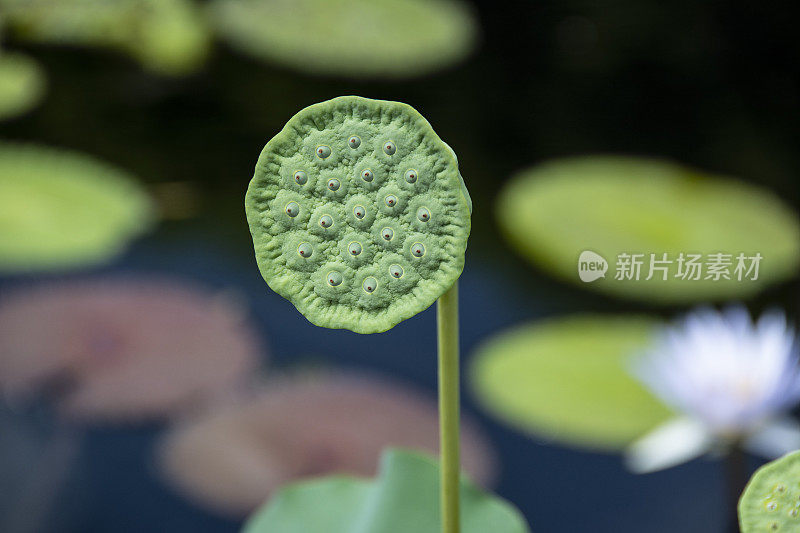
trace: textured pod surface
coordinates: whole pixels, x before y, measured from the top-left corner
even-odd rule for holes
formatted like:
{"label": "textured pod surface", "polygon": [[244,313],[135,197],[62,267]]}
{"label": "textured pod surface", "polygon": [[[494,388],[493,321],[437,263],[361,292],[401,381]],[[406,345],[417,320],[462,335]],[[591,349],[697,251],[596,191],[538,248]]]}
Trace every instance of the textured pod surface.
{"label": "textured pod surface", "polygon": [[24,55],[15,53],[7,53],[0,51],[0,120],[22,114],[30,109],[39,102],[44,93],[45,87],[45,76],[38,63]]}
{"label": "textured pod surface", "polygon": [[[382,457],[378,476],[373,481],[341,476],[335,476],[291,484],[280,490],[275,497],[252,516],[243,529],[245,533],[439,533],[441,529],[438,491],[439,485],[439,465],[426,456],[395,449],[388,449]],[[520,512],[506,501],[481,491],[466,479],[462,479],[460,490],[461,532],[466,533],[526,533],[530,530]]]}
{"label": "textured pod surface", "polygon": [[87,265],[108,260],[121,251],[131,239],[150,227],[154,219],[152,201],[128,173],[82,154],[40,146],[0,142],[0,272],[9,272],[57,269]]}
{"label": "textured pod surface", "polygon": [[[332,328],[345,328],[362,334],[384,331],[427,308],[456,281],[462,271],[470,224],[470,204],[454,152],[436,134],[427,121],[407,104],[348,96],[313,105],[296,114],[262,151],[246,196],[247,215],[260,271],[270,288],[291,301],[314,325]],[[416,177],[411,183],[404,176],[412,169]],[[417,215],[422,207],[429,215],[424,221]]]}
{"label": "textured pod surface", "polygon": [[800,452],[793,452],[762,467],[752,476],[739,501],[739,518],[742,533],[800,532]]}
{"label": "textured pod surface", "polygon": [[[744,298],[772,284],[796,275],[800,259],[800,225],[796,214],[776,196],[764,189],[728,178],[702,172],[665,161],[640,158],[590,156],[551,161],[519,173],[505,187],[496,204],[498,222],[513,246],[540,267],[581,287],[648,302],[671,303]],[[608,262],[609,269],[604,278],[588,283],[581,283],[577,270],[579,257],[585,249],[598,253]],[[762,256],[757,279],[738,280],[735,271],[738,253]],[[642,265],[638,279],[615,279],[619,271],[617,257],[621,254],[641,254]],[[684,269],[685,278],[678,275],[678,259],[681,254],[700,254],[699,280]],[[728,278],[709,276],[710,255],[728,254]],[[648,280],[651,257],[662,258],[665,252],[671,261],[666,278],[658,271]]]}
{"label": "textured pod surface", "polygon": [[357,77],[383,77],[396,78],[414,76],[457,62],[469,53],[477,41],[477,24],[466,4],[453,0],[214,0],[210,6],[210,19],[220,34],[244,53],[278,62],[306,72],[347,75]]}

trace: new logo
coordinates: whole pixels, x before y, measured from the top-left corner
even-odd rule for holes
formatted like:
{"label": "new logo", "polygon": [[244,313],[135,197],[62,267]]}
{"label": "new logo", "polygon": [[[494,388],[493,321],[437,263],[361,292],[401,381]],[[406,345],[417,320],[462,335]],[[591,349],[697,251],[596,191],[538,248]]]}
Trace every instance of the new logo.
{"label": "new logo", "polygon": [[581,253],[578,260],[578,274],[582,282],[592,282],[600,278],[604,278],[608,268],[608,262],[600,255],[594,252],[586,250]]}

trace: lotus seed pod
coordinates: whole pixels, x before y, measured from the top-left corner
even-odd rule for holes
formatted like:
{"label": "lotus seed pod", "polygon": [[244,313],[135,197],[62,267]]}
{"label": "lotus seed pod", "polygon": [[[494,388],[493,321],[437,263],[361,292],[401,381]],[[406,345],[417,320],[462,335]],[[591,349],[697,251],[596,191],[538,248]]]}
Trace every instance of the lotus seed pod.
{"label": "lotus seed pod", "polygon": [[362,250],[362,245],[358,242],[354,241],[349,244],[349,250],[350,254],[356,256],[361,254]]}
{"label": "lotus seed pod", "polygon": [[[427,308],[452,285],[462,272],[470,222],[471,205],[453,151],[438,137],[427,121],[407,104],[348,96],[313,105],[296,114],[281,132],[267,143],[260,157],[246,196],[246,210],[260,272],[269,286],[292,303],[315,325],[367,333],[384,331]],[[312,255],[302,256],[299,246],[307,246]],[[413,169],[414,179],[408,179],[409,169]]]}
{"label": "lotus seed pod", "polygon": [[317,155],[320,159],[324,159],[328,158],[331,154],[331,149],[329,146],[325,145],[321,145],[317,147],[316,151]]}
{"label": "lotus seed pod", "polygon": [[302,171],[299,171],[295,172],[294,177],[295,182],[299,184],[299,185],[303,185],[307,182],[308,178],[306,172]]}
{"label": "lotus seed pod", "polygon": [[299,213],[299,204],[296,202],[292,201],[287,204],[286,208],[286,212],[288,216],[292,218],[296,217]]}
{"label": "lotus seed pod", "polygon": [[793,452],[760,468],[751,478],[740,499],[738,508],[740,525],[742,533],[785,532],[792,532],[800,530],[800,452]]}
{"label": "lotus seed pod", "polygon": [[337,271],[332,271],[328,273],[328,281],[329,285],[334,286],[334,287],[340,285],[343,280],[342,274]]}
{"label": "lotus seed pod", "polygon": [[388,141],[383,145],[383,150],[387,155],[391,156],[395,154],[396,152],[396,146],[393,141]]}
{"label": "lotus seed pod", "polygon": [[298,246],[298,253],[301,257],[306,258],[313,256],[313,246],[309,243],[305,242]]}

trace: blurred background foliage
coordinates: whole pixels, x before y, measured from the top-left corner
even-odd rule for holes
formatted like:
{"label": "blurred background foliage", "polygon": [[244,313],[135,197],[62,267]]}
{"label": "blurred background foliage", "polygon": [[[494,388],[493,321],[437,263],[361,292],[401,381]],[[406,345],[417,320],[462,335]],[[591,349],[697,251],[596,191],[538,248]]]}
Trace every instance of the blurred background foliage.
{"label": "blurred background foliage", "polygon": [[[545,270],[565,280],[581,284],[586,288],[647,302],[668,304],[719,301],[746,297],[796,274],[800,263],[800,225],[794,212],[777,197],[762,188],[662,161],[635,158],[585,156],[548,162],[517,174],[503,191],[497,202],[497,217],[504,234],[515,248]],[[584,249],[598,253],[609,263],[604,278],[584,285],[576,275],[576,266]],[[714,254],[722,254],[720,265],[727,268],[724,276],[715,274],[712,265]]]}
{"label": "blurred background foliage", "polygon": [[152,226],[154,207],[151,200],[136,179],[126,172],[95,160],[83,154],[38,146],[32,144],[0,143],[0,192],[3,208],[0,222],[3,232],[0,236],[0,271],[10,273],[43,270],[61,270],[108,261],[123,250],[130,239]]}
{"label": "blurred background foliage", "polygon": [[[0,0],[0,299],[13,289],[104,274],[171,275],[235,299],[268,346],[273,369],[321,373],[350,368],[389,375],[432,394],[435,390],[434,322],[431,310],[379,336],[313,329],[290,305],[269,291],[257,274],[242,199],[260,149],[298,109],[344,93],[403,101],[419,109],[456,153],[474,202],[473,229],[462,286],[463,353],[475,381],[465,391],[464,407],[486,430],[502,465],[497,492],[519,506],[536,531],[722,531],[726,524],[720,464],[696,462],[646,478],[627,473],[618,457],[573,448],[616,449],[667,415],[664,408],[628,377],[624,365],[627,347],[641,339],[648,324],[686,310],[686,301],[744,299],[753,311],[776,306],[797,317],[797,227],[800,121],[800,57],[794,21],[780,10],[749,3],[560,0],[501,4],[490,2],[358,2],[88,0],[52,1]],[[242,523],[182,497],[163,480],[153,453],[165,427],[164,418],[120,425],[90,420],[65,422],[55,405],[93,365],[75,363],[32,387],[23,403],[11,402],[0,410],[0,464],[3,474],[0,521],[10,531],[151,531],[154,523],[175,531],[236,531]],[[604,167],[608,159],[589,159],[585,171],[568,171],[576,181],[595,174],[615,212],[624,209],[628,223],[659,229],[635,242],[655,253],[715,243],[780,254],[780,271],[764,284],[678,294],[655,285],[625,300],[575,284],[562,250],[582,250],[592,232],[611,249],[631,243],[623,227],[616,237],[598,227],[573,183],[547,200],[515,194],[511,180],[533,182],[550,161],[597,154],[628,157],[626,171]],[[651,162],[631,172],[632,161],[671,160],[697,178],[731,176],[700,195],[651,188],[629,197],[623,180],[640,184],[657,174]],[[129,360],[141,346],[118,341],[129,332],[92,317],[71,326],[100,359]],[[679,238],[661,239],[663,227],[688,216],[693,222]],[[337,469],[336,455],[327,448],[313,462],[315,474]],[[588,312],[596,317],[538,323],[538,318]],[[617,321],[600,315],[622,312],[652,318]],[[174,327],[172,340],[197,335]],[[622,412],[634,413],[605,423],[601,417]],[[492,339],[506,327],[537,321]],[[231,396],[254,393],[247,387],[236,387]]]}
{"label": "blurred background foliage", "polygon": [[34,60],[22,54],[4,52],[0,51],[0,120],[26,112],[32,107],[37,104],[43,93],[44,81],[44,75],[41,69]]}
{"label": "blurred background foliage", "polygon": [[646,347],[658,324],[653,320],[632,316],[580,316],[521,326],[493,337],[477,351],[471,371],[476,393],[493,413],[511,424],[540,438],[548,438],[568,445],[585,447],[596,450],[619,450],[665,420],[670,412],[628,373],[629,356]]}

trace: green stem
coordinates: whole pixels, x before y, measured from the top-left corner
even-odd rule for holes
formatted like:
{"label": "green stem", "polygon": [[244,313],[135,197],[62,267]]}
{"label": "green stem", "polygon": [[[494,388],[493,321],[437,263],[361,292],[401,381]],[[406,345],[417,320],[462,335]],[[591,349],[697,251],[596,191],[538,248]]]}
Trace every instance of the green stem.
{"label": "green stem", "polygon": [[459,456],[459,346],[458,289],[456,281],[450,289],[438,299],[437,311],[440,432],[440,502],[442,522],[442,533],[460,533],[459,500],[460,461]]}
{"label": "green stem", "polygon": [[725,458],[726,479],[728,492],[728,531],[739,533],[738,502],[740,497],[746,485],[748,480],[746,456],[740,442],[734,442]]}

